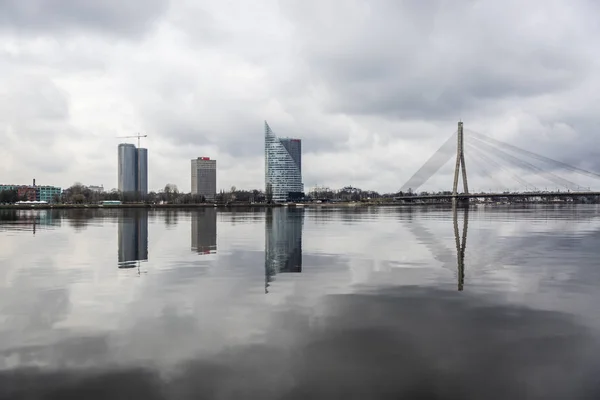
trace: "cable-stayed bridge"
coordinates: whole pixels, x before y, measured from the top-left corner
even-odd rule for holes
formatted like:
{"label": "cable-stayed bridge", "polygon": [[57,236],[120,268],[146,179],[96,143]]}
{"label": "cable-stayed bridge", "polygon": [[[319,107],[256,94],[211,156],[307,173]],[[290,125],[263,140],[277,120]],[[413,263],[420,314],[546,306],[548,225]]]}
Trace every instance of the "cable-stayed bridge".
{"label": "cable-stayed bridge", "polygon": [[[600,196],[600,174],[567,164],[463,128],[463,122],[458,122],[458,128],[409,180],[402,186],[399,200],[432,200],[449,201],[453,199],[467,200],[473,198],[507,198],[517,201],[524,201],[532,197],[559,198],[572,198],[586,196]],[[451,190],[436,193],[418,192],[420,188],[454,157],[454,178]],[[467,176],[467,165],[470,171],[476,171],[477,175],[485,177],[485,186],[498,189],[485,191],[479,190],[469,191],[469,182]],[[459,191],[459,183],[463,185]]]}

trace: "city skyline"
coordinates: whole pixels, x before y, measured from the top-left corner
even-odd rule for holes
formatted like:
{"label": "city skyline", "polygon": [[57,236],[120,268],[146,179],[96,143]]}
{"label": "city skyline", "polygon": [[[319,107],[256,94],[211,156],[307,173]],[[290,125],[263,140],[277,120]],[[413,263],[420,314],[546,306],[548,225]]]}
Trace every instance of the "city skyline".
{"label": "city skyline", "polygon": [[[104,184],[106,191],[116,187],[115,137],[145,132],[144,147],[149,148],[150,191],[156,191],[171,183],[190,193],[189,159],[204,153],[220,161],[218,189],[264,187],[262,120],[268,120],[277,133],[303,138],[303,179],[305,186],[358,187],[384,192],[396,191],[456,128],[456,121],[463,118],[466,128],[590,171],[600,171],[595,93],[600,90],[600,73],[595,43],[600,39],[594,17],[600,9],[596,2],[503,2],[502,7],[492,2],[372,2],[357,0],[348,7],[330,7],[326,3],[265,1],[261,8],[241,2],[180,2],[131,0],[125,10],[118,1],[95,2],[94,13],[77,2],[0,1],[0,40],[8,46],[0,56],[1,112],[0,183],[26,184],[35,176],[40,182],[65,188],[76,182]],[[423,190],[445,189],[452,180],[452,167],[443,170]],[[483,174],[473,168],[469,181],[473,188],[482,187]],[[332,29],[328,22],[338,18],[349,22],[343,29]]]}

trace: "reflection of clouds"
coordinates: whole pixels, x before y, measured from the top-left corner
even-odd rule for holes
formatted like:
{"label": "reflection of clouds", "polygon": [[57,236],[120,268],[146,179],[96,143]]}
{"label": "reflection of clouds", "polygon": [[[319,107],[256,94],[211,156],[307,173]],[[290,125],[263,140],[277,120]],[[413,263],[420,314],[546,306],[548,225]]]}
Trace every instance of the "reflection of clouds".
{"label": "reflection of clouds", "polygon": [[[597,379],[600,364],[596,359],[599,343],[596,335],[563,314],[494,303],[479,295],[405,286],[324,297],[316,310],[298,309],[291,303],[289,309],[273,311],[264,340],[259,343],[242,343],[199,356],[189,353],[167,371],[132,368],[100,369],[60,369],[55,372],[21,370],[0,374],[0,397],[29,395],[96,396],[112,398],[129,393],[156,398],[188,399],[195,398],[323,399],[328,398],[422,398],[498,399],[517,398],[539,399],[598,398],[600,391]],[[188,346],[197,329],[170,316],[162,334],[178,354],[181,347]],[[77,358],[80,344],[74,341],[70,355]],[[100,353],[107,348],[100,344],[93,348]],[[64,355],[69,345],[62,343]],[[319,313],[319,319],[310,318]]]}
{"label": "reflection of clouds", "polygon": [[[51,279],[54,273],[59,272],[49,259],[44,267],[31,267],[25,270],[21,269],[15,271],[9,284],[0,288],[0,318],[2,322],[0,326],[0,354],[22,343],[45,345],[55,337],[55,329],[57,324],[66,318],[71,308],[71,304],[69,296],[69,288],[64,286],[55,287]],[[8,361],[0,356],[0,369]],[[28,358],[17,360],[18,364],[27,362]]]}
{"label": "reflection of clouds", "polygon": [[[18,332],[23,325],[0,324],[2,366],[47,365],[57,368],[89,364],[84,342],[76,342],[78,337],[99,338],[88,346],[99,367],[114,363],[122,365],[140,364],[177,365],[183,391],[196,386],[187,376],[212,371],[215,380],[204,385],[220,393],[224,384],[247,374],[259,380],[274,379],[273,390],[293,390],[280,387],[273,372],[268,378],[256,366],[252,375],[246,370],[247,360],[263,360],[265,368],[283,365],[281,374],[315,385],[315,391],[325,384],[293,362],[306,358],[307,362],[323,362],[312,349],[337,357],[349,354],[362,362],[367,355],[342,346],[327,353],[318,340],[332,347],[336,335],[353,344],[351,330],[372,329],[378,324],[385,329],[363,337],[361,346],[368,348],[378,336],[393,349],[405,350],[404,337],[426,355],[440,358],[451,366],[463,367],[456,358],[444,359],[443,347],[433,346],[428,354],[426,342],[411,342],[421,328],[427,339],[448,343],[458,335],[490,334],[479,342],[491,347],[514,329],[520,333],[510,339],[534,348],[536,343],[527,341],[527,335],[552,342],[543,332],[525,330],[541,324],[549,335],[558,331],[563,315],[548,323],[533,310],[502,306],[503,302],[524,303],[540,309],[566,310],[581,317],[586,325],[597,312],[592,308],[598,298],[595,254],[597,219],[571,222],[575,227],[562,231],[564,220],[553,222],[549,213],[547,223],[532,226],[501,214],[470,212],[464,299],[455,299],[451,293],[442,296],[445,300],[433,307],[425,298],[438,292],[414,292],[408,285],[456,289],[456,257],[449,261],[454,269],[451,273],[431,257],[429,248],[411,233],[410,224],[417,222],[449,249],[455,248],[451,211],[405,213],[380,210],[358,213],[346,224],[331,210],[324,218],[317,210],[304,210],[302,274],[280,274],[268,297],[264,295],[265,254],[265,213],[219,213],[219,253],[200,257],[190,251],[190,228],[192,213],[180,212],[167,232],[162,212],[149,212],[149,248],[153,256],[144,267],[148,273],[142,276],[115,268],[117,215],[91,220],[84,234],[75,234],[69,223],[45,235],[44,246],[26,231],[10,237],[1,236],[0,254],[8,255],[4,279],[0,281],[0,314],[1,320],[33,312],[30,327]],[[465,311],[468,305],[489,305],[492,314],[470,314],[474,318],[500,318],[496,332],[478,327],[473,320],[451,313]],[[362,286],[374,288],[395,284],[394,293],[380,293],[391,305],[368,305],[368,295],[352,297]],[[417,315],[427,310],[432,326],[405,314],[409,310],[393,303],[408,290],[400,302],[410,304]],[[578,331],[584,336],[574,350],[587,345],[586,332],[566,320],[566,337],[576,340]],[[13,249],[37,244],[39,253],[25,254],[4,251],[5,242]],[[483,361],[470,353],[466,339],[456,345],[481,367]],[[417,354],[412,360],[420,368],[428,362]],[[556,357],[562,357],[565,343],[559,342]],[[356,325],[343,324],[351,314]],[[378,378],[365,370],[364,374],[376,383]],[[245,387],[243,378],[230,387]],[[328,335],[315,328],[323,322]],[[188,367],[180,362],[195,356]],[[516,282],[536,282],[530,285],[514,286]],[[253,386],[248,393],[265,393]],[[349,297],[323,297],[340,293]],[[527,257],[531,248],[538,258]],[[336,331],[336,319],[344,329]],[[42,270],[31,269],[35,265],[47,267]],[[404,322],[405,326],[396,326],[396,320]],[[91,379],[83,371],[81,379]],[[68,350],[69,343],[79,350]],[[474,347],[485,353],[485,346]],[[498,257],[491,249],[499,248]],[[512,312],[516,319],[505,317]],[[526,352],[525,345],[516,350]]]}

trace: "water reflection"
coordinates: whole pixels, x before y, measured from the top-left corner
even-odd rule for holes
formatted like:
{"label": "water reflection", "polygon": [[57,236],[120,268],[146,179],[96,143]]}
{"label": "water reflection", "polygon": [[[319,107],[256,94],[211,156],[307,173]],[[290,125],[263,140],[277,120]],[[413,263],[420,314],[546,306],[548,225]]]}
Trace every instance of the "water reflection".
{"label": "water reflection", "polygon": [[55,210],[0,210],[0,229],[13,230],[31,230],[34,236],[39,228],[44,228],[44,229],[61,226],[61,217],[59,211]]}
{"label": "water reflection", "polygon": [[123,210],[118,217],[118,268],[128,268],[139,267],[139,261],[148,261],[148,211],[144,209]]}
{"label": "water reflection", "polygon": [[469,207],[464,207],[463,219],[463,223],[462,236],[459,232],[458,215],[458,208],[455,204],[453,207],[453,221],[455,240],[457,252],[458,280],[458,290],[462,292],[464,285],[465,267],[464,262],[466,246],[468,223]]}
{"label": "water reflection", "polygon": [[281,273],[302,273],[302,232],[304,216],[304,209],[290,208],[278,208],[276,209],[267,209],[265,217],[265,293],[268,293],[269,283],[273,281],[276,274]]}
{"label": "water reflection", "polygon": [[[0,399],[59,398],[229,399],[234,398],[282,399],[356,398],[459,399],[600,399],[599,379],[600,321],[595,305],[600,297],[600,271],[597,267],[600,220],[597,208],[527,210],[519,216],[519,209],[414,209],[391,208],[350,210],[274,210],[219,215],[219,257],[200,257],[190,251],[190,219],[197,218],[198,233],[214,220],[212,214],[179,212],[178,224],[167,226],[163,211],[102,210],[82,234],[68,218],[87,220],[88,213],[60,212],[63,227],[32,237],[30,228],[19,230],[18,223],[28,226],[31,213],[0,217],[0,321]],[[140,253],[137,243],[148,241],[138,222],[152,230],[153,256],[149,261],[153,272],[144,280],[105,265],[114,263],[114,253],[94,251],[115,245],[115,229],[120,228],[119,253]],[[265,297],[261,281],[277,279]],[[470,230],[469,253],[465,254],[467,225]],[[303,274],[275,276],[280,272],[299,272]]]}
{"label": "water reflection", "polygon": [[209,208],[195,211],[191,217],[191,250],[200,254],[213,254],[217,252],[217,211],[213,208]]}
{"label": "water reflection", "polygon": [[[0,398],[79,398],[83,399],[128,398],[153,399],[406,399],[537,399],[542,400],[597,399],[600,393],[597,377],[599,364],[597,360],[598,336],[591,330],[564,313],[538,310],[495,302],[484,296],[466,293],[460,296],[452,292],[424,287],[403,286],[322,297],[317,308],[320,317],[315,321],[316,310],[303,308],[298,304],[273,314],[268,330],[260,343],[247,343],[200,355],[191,352],[172,367],[161,369],[149,365],[123,363],[118,366],[94,363],[95,367],[79,368],[74,360],[121,360],[123,350],[110,341],[115,339],[98,335],[83,339],[72,338],[58,343],[48,354],[65,367],[40,369],[14,368],[9,371],[0,371]],[[169,324],[164,339],[175,351],[207,338],[189,325]],[[144,334],[134,338],[151,355],[153,349]],[[151,332],[149,321],[137,320],[142,332]],[[172,336],[190,338],[190,340],[172,340]],[[269,311],[260,308],[253,316]]]}

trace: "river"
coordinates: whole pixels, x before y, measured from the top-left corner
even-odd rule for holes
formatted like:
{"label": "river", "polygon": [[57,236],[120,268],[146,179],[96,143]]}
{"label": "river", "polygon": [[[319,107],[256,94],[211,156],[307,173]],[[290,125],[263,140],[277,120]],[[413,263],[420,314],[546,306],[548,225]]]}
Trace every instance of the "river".
{"label": "river", "polygon": [[70,210],[0,211],[0,398],[266,399],[593,399],[600,398],[600,314],[596,309],[600,295],[600,220],[597,206],[534,205],[526,208],[483,206],[457,210],[419,207],[376,207],[245,210]]}

